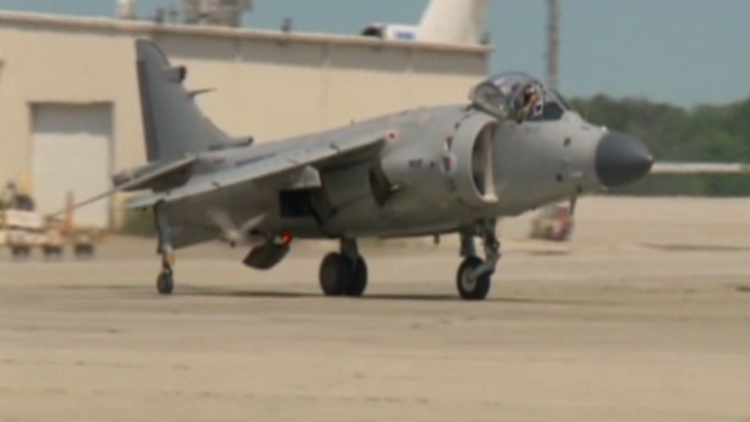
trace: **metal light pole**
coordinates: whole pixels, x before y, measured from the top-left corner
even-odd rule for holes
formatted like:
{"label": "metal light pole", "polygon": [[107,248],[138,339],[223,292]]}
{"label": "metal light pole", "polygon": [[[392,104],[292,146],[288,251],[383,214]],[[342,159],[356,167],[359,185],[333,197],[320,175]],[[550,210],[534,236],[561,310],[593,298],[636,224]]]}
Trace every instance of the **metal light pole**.
{"label": "metal light pole", "polygon": [[548,6],[548,27],[547,70],[547,84],[554,89],[558,89],[559,77],[559,47],[560,39],[559,35],[560,23],[560,5],[559,0],[547,0]]}

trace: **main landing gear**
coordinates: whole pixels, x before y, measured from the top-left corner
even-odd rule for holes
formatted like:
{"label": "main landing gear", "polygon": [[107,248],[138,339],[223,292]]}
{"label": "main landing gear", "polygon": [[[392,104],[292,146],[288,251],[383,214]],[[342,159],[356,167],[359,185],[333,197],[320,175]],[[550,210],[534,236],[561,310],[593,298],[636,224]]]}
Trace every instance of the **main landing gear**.
{"label": "main landing gear", "polygon": [[[458,269],[456,276],[456,285],[461,298],[465,300],[482,300],[486,298],[491,286],[491,277],[494,273],[498,262],[501,257],[500,243],[495,234],[496,220],[490,220],[481,223],[471,230],[461,233],[461,256],[466,257]],[[477,255],[473,237],[479,236],[482,240],[485,256],[485,260],[480,259]]]}
{"label": "main landing gear", "polygon": [[366,263],[364,259],[359,253],[356,240],[352,239],[342,239],[340,242],[340,253],[333,252],[328,254],[322,261],[319,272],[319,278],[321,289],[326,296],[343,296],[358,297],[362,296],[367,286],[368,273]]}
{"label": "main landing gear", "polygon": [[155,224],[158,236],[158,244],[157,253],[161,254],[162,268],[157,278],[156,286],[159,293],[164,295],[171,294],[174,288],[174,284],[173,267],[175,263],[175,257],[171,243],[171,237],[166,212],[162,209],[162,205],[157,205],[154,209]]}
{"label": "main landing gear", "polygon": [[[500,244],[495,233],[496,227],[496,220],[486,220],[471,228],[461,232],[461,255],[465,258],[459,267],[456,276],[456,283],[461,299],[474,301],[485,299],[489,292],[491,285],[491,278],[501,257]],[[340,252],[333,252],[329,254],[322,260],[319,272],[319,278],[321,289],[326,296],[344,296],[357,297],[362,296],[367,286],[367,279],[368,275],[366,262],[359,252],[356,241],[352,239],[341,239],[340,244]],[[474,242],[474,236],[481,238],[483,247],[485,259],[478,258]]]}

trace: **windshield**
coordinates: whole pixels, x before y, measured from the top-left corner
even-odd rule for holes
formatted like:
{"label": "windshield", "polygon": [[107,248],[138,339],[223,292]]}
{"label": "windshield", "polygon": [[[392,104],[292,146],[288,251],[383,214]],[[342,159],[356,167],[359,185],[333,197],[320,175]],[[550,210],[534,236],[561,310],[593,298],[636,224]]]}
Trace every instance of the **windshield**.
{"label": "windshield", "polygon": [[542,121],[558,120],[562,117],[566,110],[573,111],[572,107],[563,98],[557,91],[549,88],[533,77],[523,72],[507,72],[489,78],[476,86],[470,93],[470,98],[474,106],[499,118],[513,118],[517,120]]}
{"label": "windshield", "polygon": [[565,110],[576,112],[573,106],[566,100],[560,92],[556,90],[552,90],[553,94],[554,93],[558,100]]}

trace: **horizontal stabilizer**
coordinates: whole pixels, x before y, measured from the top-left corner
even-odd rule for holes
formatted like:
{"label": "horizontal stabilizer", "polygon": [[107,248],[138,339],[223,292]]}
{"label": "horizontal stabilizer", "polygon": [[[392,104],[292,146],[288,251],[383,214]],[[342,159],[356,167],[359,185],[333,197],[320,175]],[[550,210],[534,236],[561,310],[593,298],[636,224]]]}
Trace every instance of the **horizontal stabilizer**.
{"label": "horizontal stabilizer", "polygon": [[651,169],[650,174],[655,175],[709,175],[713,174],[717,175],[724,174],[750,174],[750,165],[742,163],[729,163],[687,162],[683,163],[665,162],[656,162]]}
{"label": "horizontal stabilizer", "polygon": [[149,194],[134,198],[127,203],[126,207],[132,209],[150,207],[160,202],[173,202],[189,198],[193,198],[222,189],[253,182],[269,177],[304,168],[309,165],[381,145],[385,142],[386,134],[378,135],[331,142],[282,151],[272,156],[227,170],[196,176],[186,185],[163,193]]}
{"label": "horizontal stabilizer", "polygon": [[137,169],[123,172],[118,174],[113,178],[116,188],[125,192],[156,188],[156,186],[164,179],[177,173],[189,171],[193,164],[197,161],[197,157],[189,157],[180,159],[164,164],[153,163]]}
{"label": "horizontal stabilizer", "polygon": [[122,192],[150,189],[162,183],[164,179],[170,179],[175,175],[186,170],[195,163],[198,157],[188,157],[158,166],[150,165],[128,172],[126,171],[115,176],[115,187],[103,193],[79,203],[73,205],[72,207],[61,210],[49,215],[49,217],[55,217],[71,210],[79,208],[116,194]]}

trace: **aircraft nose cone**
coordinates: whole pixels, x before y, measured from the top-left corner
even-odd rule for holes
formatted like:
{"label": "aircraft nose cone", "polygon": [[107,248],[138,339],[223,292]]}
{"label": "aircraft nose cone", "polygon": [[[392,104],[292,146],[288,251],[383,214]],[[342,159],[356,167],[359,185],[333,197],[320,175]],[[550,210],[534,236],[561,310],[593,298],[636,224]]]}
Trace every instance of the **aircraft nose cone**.
{"label": "aircraft nose cone", "polygon": [[616,132],[608,132],[602,138],[597,146],[595,162],[598,178],[604,186],[610,188],[623,186],[635,182],[649,173],[653,164],[653,156],[642,140],[627,134]]}

